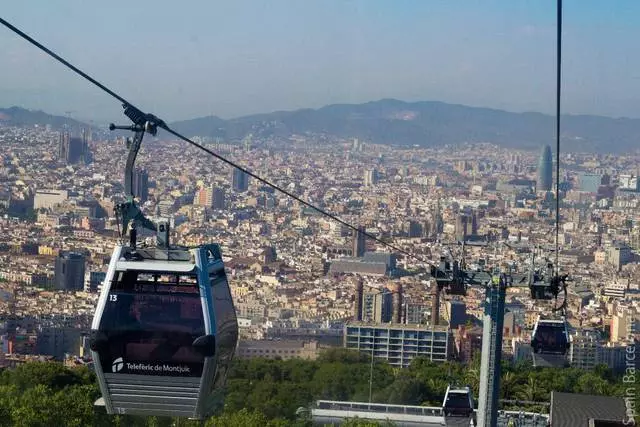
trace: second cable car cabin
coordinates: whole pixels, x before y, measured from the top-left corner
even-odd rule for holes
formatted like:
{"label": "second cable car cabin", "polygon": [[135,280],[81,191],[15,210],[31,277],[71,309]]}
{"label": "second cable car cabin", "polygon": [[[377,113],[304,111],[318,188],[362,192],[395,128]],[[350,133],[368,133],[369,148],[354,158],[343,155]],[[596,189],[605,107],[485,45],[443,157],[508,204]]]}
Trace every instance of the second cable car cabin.
{"label": "second cable car cabin", "polygon": [[450,384],[447,388],[443,402],[443,412],[445,417],[472,417],[474,410],[474,403],[471,388],[467,386],[463,387],[452,387]]}
{"label": "second cable car cabin", "polygon": [[[567,323],[563,315],[556,318],[538,318],[532,332],[531,344],[532,350],[533,365],[537,367],[564,367],[568,365],[567,355],[569,348],[569,337]],[[563,301],[561,306],[553,309],[554,312],[558,311],[564,312],[567,301],[567,283],[568,275],[559,276],[555,273],[553,263],[547,262],[545,273],[534,271],[531,276],[530,282],[531,296],[533,300],[557,300],[560,293],[564,293]],[[532,259],[532,269],[534,264]]]}
{"label": "second cable car cabin", "polygon": [[117,246],[114,250],[93,320],[91,346],[95,368],[107,413],[158,416],[178,416],[202,419],[221,407],[226,376],[236,349],[238,334],[237,318],[218,245],[205,245],[192,249],[132,248],[128,246]]}
{"label": "second cable car cabin", "polygon": [[556,319],[548,319],[538,318],[533,330],[531,341],[533,364],[536,367],[564,367],[568,365],[567,355],[569,348],[569,337],[567,325],[564,318]]}

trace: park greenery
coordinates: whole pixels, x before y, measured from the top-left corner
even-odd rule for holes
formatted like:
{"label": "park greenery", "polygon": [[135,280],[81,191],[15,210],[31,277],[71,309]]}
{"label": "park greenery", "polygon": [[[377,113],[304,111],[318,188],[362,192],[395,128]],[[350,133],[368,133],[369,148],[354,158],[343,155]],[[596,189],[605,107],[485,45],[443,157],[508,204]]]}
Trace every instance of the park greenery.
{"label": "park greenery", "polygon": [[[297,360],[237,359],[229,375],[224,411],[206,422],[207,426],[226,427],[301,427],[310,425],[309,420],[300,416],[299,408],[309,408],[317,399],[369,401],[370,359],[365,355],[341,349],[326,350],[317,361]],[[94,412],[93,403],[100,395],[95,376],[88,367],[66,368],[62,364],[51,362],[33,362],[0,372],[0,426],[22,426],[26,427],[53,426],[196,426],[201,424],[194,421],[151,417],[111,416]],[[455,362],[435,363],[418,357],[408,368],[402,369],[377,361],[373,365],[371,396],[372,402],[415,405],[440,406],[448,383],[471,385],[477,397],[479,378],[479,360],[466,365]],[[524,364],[509,365],[504,363],[501,384],[501,399],[541,403],[503,402],[504,409],[524,408],[543,412],[547,411],[551,390],[601,395],[624,395],[624,383],[604,365],[590,371],[575,369],[543,369]],[[374,426],[378,424],[359,420],[350,420],[348,427]]]}

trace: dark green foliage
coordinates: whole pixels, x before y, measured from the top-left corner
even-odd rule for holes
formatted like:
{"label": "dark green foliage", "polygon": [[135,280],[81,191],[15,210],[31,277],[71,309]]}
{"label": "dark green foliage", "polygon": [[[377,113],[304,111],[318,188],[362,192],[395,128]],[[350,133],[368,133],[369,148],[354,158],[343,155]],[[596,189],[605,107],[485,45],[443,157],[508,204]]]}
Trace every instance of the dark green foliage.
{"label": "dark green foliage", "polygon": [[318,360],[320,362],[327,362],[334,363],[336,362],[344,364],[363,363],[367,363],[371,361],[370,355],[365,353],[359,352],[355,352],[347,349],[341,348],[332,348],[324,351],[320,356]]}
{"label": "dark green foliage", "polygon": [[53,425],[78,426],[90,425],[93,417],[93,402],[91,398],[97,395],[97,389],[93,384],[71,386],[57,391],[45,384],[39,384],[22,391],[15,386],[0,386],[0,411],[2,415],[0,425],[25,426],[40,426],[45,427]]}
{"label": "dark green foliage", "polygon": [[[293,427],[311,427],[308,418],[299,414],[299,408],[306,408],[317,399],[369,401],[386,403],[440,406],[448,383],[472,385],[477,395],[480,368],[479,359],[467,365],[451,362],[437,364],[422,358],[414,359],[410,367],[404,369],[394,368],[383,362],[374,361],[371,391],[369,385],[371,362],[369,356],[340,349],[325,352],[317,361],[291,360],[237,359],[229,375],[224,412],[208,421],[206,425],[228,427],[242,426]],[[200,426],[196,421],[156,417],[111,416],[95,413],[93,403],[100,395],[94,376],[86,367],[70,369],[56,363],[35,362],[0,372],[0,427],[9,426],[35,427],[56,425],[75,426],[122,426],[139,427]],[[624,384],[604,365],[592,371],[573,369],[540,369],[524,363],[513,366],[504,365],[501,386],[501,399],[537,402],[542,404],[504,403],[504,409],[522,409],[542,412],[547,411],[551,390],[557,391],[622,396],[625,391]],[[354,419],[345,424],[352,427],[372,427],[380,424]]]}
{"label": "dark green foliage", "polygon": [[4,370],[0,375],[0,385],[15,385],[19,391],[24,391],[32,388],[38,385],[44,384],[52,390],[57,391],[69,386],[93,383],[94,377],[87,368],[80,368],[73,370],[68,369],[59,363],[39,362],[32,362],[20,366],[13,370]]}
{"label": "dark green foliage", "polygon": [[257,411],[249,411],[246,409],[242,409],[232,413],[226,413],[218,417],[215,417],[207,422],[205,426],[216,427],[283,427],[294,426],[294,424],[281,419],[270,419],[263,414]]}

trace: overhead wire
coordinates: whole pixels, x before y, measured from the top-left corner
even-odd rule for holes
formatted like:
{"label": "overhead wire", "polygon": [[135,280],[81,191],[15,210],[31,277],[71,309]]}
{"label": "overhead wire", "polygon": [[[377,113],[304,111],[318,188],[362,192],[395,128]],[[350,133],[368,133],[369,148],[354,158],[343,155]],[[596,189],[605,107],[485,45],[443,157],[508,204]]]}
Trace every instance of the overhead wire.
{"label": "overhead wire", "polygon": [[[362,233],[366,237],[386,247],[415,260],[426,264],[431,265],[431,262],[425,259],[395,245],[385,241],[378,237],[364,231],[333,214],[309,202],[243,167],[221,155],[195,142],[169,127],[165,121],[158,120],[157,127],[161,128],[177,138],[184,141],[201,150],[221,161],[239,170],[260,182],[278,191],[295,200],[301,204],[314,210],[328,218],[358,233]],[[4,19],[0,16],[0,23],[25,40],[50,56],[111,96],[122,103],[124,107],[129,106],[141,111],[133,104],[120,95],[86,73]]]}
{"label": "overhead wire", "polygon": [[560,275],[559,259],[560,211],[560,155],[561,109],[561,82],[562,60],[562,0],[557,0],[557,26],[556,51],[557,55],[556,62],[556,135],[556,198],[555,221],[555,255],[556,277]]}

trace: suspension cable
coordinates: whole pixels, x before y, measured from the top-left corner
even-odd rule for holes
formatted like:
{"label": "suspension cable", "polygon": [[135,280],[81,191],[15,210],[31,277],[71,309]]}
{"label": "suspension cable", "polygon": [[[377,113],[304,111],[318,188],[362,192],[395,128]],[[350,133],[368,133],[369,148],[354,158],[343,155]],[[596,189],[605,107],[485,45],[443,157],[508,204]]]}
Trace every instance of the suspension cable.
{"label": "suspension cable", "polygon": [[[157,126],[163,129],[172,135],[184,141],[250,176],[262,183],[278,191],[295,200],[301,204],[310,208],[338,223],[358,233],[362,233],[366,237],[377,242],[386,247],[413,259],[431,266],[431,262],[421,257],[362,230],[333,214],[322,209],[294,194],[241,166],[219,154],[193,141],[185,136],[170,128],[164,121],[160,120]],[[137,109],[137,107],[109,88],[78,68],[1,17],[0,18],[0,23],[22,38],[27,41],[103,91],[122,103],[125,107],[130,106]]]}
{"label": "suspension cable", "polygon": [[556,47],[557,51],[556,68],[556,198],[555,221],[555,258],[556,274],[559,278],[560,273],[559,260],[559,250],[560,244],[559,240],[560,220],[560,143],[561,121],[561,82],[562,60],[562,0],[557,0],[557,34]]}

